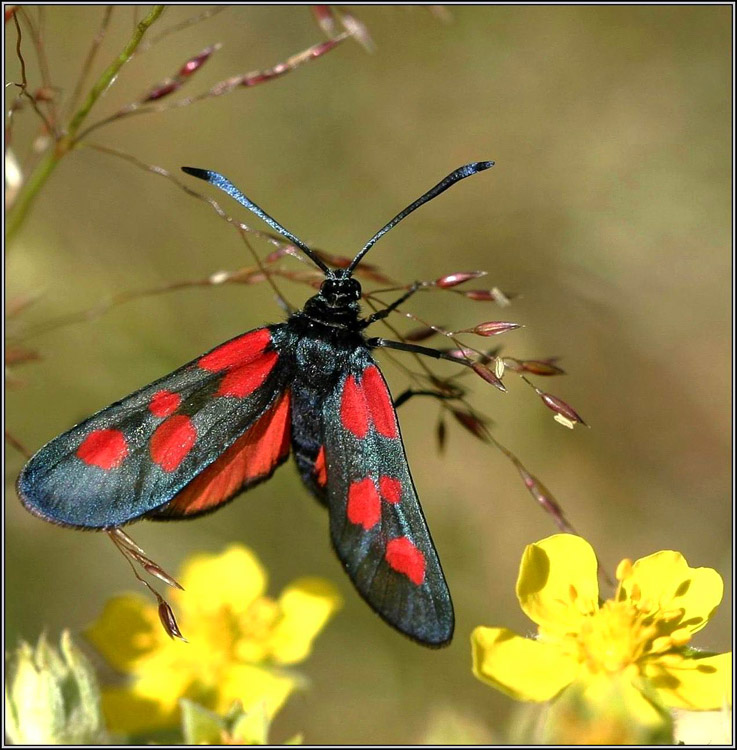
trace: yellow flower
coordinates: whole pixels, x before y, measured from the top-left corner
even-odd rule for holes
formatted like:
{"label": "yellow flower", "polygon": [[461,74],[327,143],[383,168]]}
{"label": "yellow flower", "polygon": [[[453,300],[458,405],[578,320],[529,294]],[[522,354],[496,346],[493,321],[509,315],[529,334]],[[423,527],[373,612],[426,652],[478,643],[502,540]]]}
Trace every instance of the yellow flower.
{"label": "yellow flower", "polygon": [[713,711],[731,703],[731,653],[709,654],[699,652],[688,646],[692,635],[705,626],[723,597],[723,579],[711,568],[690,568],[680,552],[661,551],[634,562],[624,560],[617,569],[618,588],[614,599],[599,602],[596,555],[584,539],[570,534],[557,534],[527,547],[523,556],[516,591],[522,609],[538,626],[537,638],[523,638],[504,628],[477,627],[472,633],[473,671],[476,677],[518,700],[547,702],[571,687],[577,701],[590,707],[612,705],[612,694],[615,690],[618,704],[641,723],[654,726],[663,721],[663,707]]}
{"label": "yellow flower", "polygon": [[130,676],[129,684],[103,690],[102,704],[110,730],[132,733],[173,726],[178,720],[179,698],[190,698],[223,715],[237,699],[246,710],[265,707],[268,718],[273,717],[292,691],[304,681],[287,667],[308,657],[314,639],[340,605],[340,597],[329,582],[316,578],[300,578],[284,589],[277,601],[266,596],[267,574],[253,553],[241,545],[232,545],[219,555],[201,554],[188,559],[179,578],[185,590],[172,593],[179,623],[188,642],[172,639],[161,628],[156,605],[131,594],[111,599],[100,617],[87,631],[87,636],[114,668]]}

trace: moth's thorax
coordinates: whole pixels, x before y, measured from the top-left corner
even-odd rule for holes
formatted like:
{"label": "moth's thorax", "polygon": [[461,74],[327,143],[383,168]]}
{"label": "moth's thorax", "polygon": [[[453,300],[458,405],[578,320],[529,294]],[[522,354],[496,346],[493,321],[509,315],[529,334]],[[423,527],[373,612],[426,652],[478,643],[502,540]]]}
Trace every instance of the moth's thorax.
{"label": "moth's thorax", "polygon": [[314,385],[324,388],[326,383],[330,383],[348,368],[351,355],[359,348],[366,346],[360,315],[361,286],[358,282],[339,271],[334,271],[323,283],[318,293],[308,300],[302,310],[292,315],[286,325],[293,337],[296,375],[308,388]]}

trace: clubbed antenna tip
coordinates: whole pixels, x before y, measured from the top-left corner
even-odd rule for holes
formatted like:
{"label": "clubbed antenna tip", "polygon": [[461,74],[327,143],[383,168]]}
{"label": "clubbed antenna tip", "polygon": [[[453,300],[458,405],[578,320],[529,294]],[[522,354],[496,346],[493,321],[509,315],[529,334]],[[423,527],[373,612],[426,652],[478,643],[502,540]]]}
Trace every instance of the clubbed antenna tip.
{"label": "clubbed antenna tip", "polygon": [[408,206],[383,227],[366,243],[353,260],[347,270],[349,276],[371,247],[386,233],[407,216],[421,206],[439,195],[458,181],[494,166],[495,162],[491,161],[481,161],[465,165],[453,171],[436,185]]}

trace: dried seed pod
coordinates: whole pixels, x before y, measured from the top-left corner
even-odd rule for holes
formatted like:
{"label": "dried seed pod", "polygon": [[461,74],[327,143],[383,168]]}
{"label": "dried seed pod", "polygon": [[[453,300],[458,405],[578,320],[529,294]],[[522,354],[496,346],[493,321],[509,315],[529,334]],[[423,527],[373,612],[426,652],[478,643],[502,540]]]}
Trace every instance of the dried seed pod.
{"label": "dried seed pod", "polygon": [[518,296],[514,293],[503,292],[495,287],[493,289],[487,290],[471,290],[461,293],[468,298],[475,301],[494,301],[501,307],[509,306],[510,300]]}
{"label": "dried seed pod", "polygon": [[471,369],[484,380],[493,385],[502,392],[507,392],[506,388],[500,379],[494,372],[484,365],[478,362],[471,365]]}
{"label": "dried seed pod", "polygon": [[182,635],[171,607],[163,598],[159,598],[158,612],[161,623],[167,633],[172,639],[177,638],[185,642],[187,642],[186,638]]}
{"label": "dried seed pod", "polygon": [[526,487],[535,500],[551,515],[560,529],[566,531],[572,530],[565,518],[561,507],[546,487],[534,476],[527,471],[522,465],[518,463],[517,467],[520,474]]}
{"label": "dried seed pod", "polygon": [[451,288],[473,279],[479,278],[487,275],[487,271],[472,271],[468,272],[458,272],[449,274],[439,278],[433,282],[434,286],[442,288]]}
{"label": "dried seed pod", "polygon": [[375,50],[375,45],[371,37],[365,24],[359,20],[354,16],[345,10],[341,10],[340,15],[341,22],[344,28],[364,49],[370,53]]}
{"label": "dried seed pod", "polygon": [[481,418],[468,412],[456,409],[451,409],[451,412],[456,420],[468,431],[476,437],[488,443],[488,438],[486,422]]}
{"label": "dried seed pod", "polygon": [[434,328],[426,326],[422,326],[411,330],[403,335],[403,339],[408,342],[420,342],[428,339],[437,334],[437,330]]}
{"label": "dried seed pod", "polygon": [[489,321],[478,324],[471,329],[467,329],[461,332],[468,332],[487,337],[497,335],[520,328],[522,326],[516,323],[503,321]]}
{"label": "dried seed pod", "polygon": [[158,578],[170,586],[177,589],[184,590],[182,586],[170,575],[157,564],[149,559],[148,561],[142,564],[142,567],[150,574]]}
{"label": "dried seed pod", "polygon": [[188,60],[180,69],[177,74],[177,77],[186,78],[192,75],[200,69],[214,53],[220,49],[222,45],[218,43],[214,45],[209,46]]}
{"label": "dried seed pod", "polygon": [[589,426],[584,421],[571,406],[561,399],[551,394],[537,390],[538,394],[548,408],[570,421],[574,423],[579,423],[585,426]]}
{"label": "dried seed pod", "polygon": [[522,370],[530,374],[544,376],[551,376],[565,374],[565,371],[561,368],[553,363],[553,360],[522,360],[521,362]]}
{"label": "dried seed pod", "polygon": [[331,7],[327,5],[312,5],[311,8],[312,13],[321,29],[329,38],[335,35],[337,28],[337,24],[334,13]]}

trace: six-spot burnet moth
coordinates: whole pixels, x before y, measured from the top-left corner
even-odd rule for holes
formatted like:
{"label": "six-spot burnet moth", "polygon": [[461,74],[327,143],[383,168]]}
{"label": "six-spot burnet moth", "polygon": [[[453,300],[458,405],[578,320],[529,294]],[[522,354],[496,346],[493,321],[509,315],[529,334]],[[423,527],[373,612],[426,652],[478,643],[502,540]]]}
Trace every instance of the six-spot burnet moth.
{"label": "six-spot burnet moth", "polygon": [[309,247],[275,221],[219,173],[185,166],[184,172],[211,183],[248,208],[299,249],[325,273],[318,293],[284,323],[258,328],[234,338],[90,417],[45,445],[24,467],[16,485],[26,509],[50,522],[73,527],[110,530],[143,517],[155,520],[190,518],[214,510],[271,475],[292,450],[304,485],[328,508],[331,540],[338,556],[359,593],[385,621],[422,644],[436,647],[450,642],[455,624],[451,598],[411,477],[391,396],[371,350],[386,347],[462,362],[459,358],[415,344],[367,337],[364,332],[372,324],[386,317],[417,290],[414,285],[398,300],[366,318],[360,317],[361,286],[352,274],[371,246],[406,216],[459,181],[492,166],[494,162],[477,162],[458,168],[389,221],[365,245],[346,268],[332,270]]}

